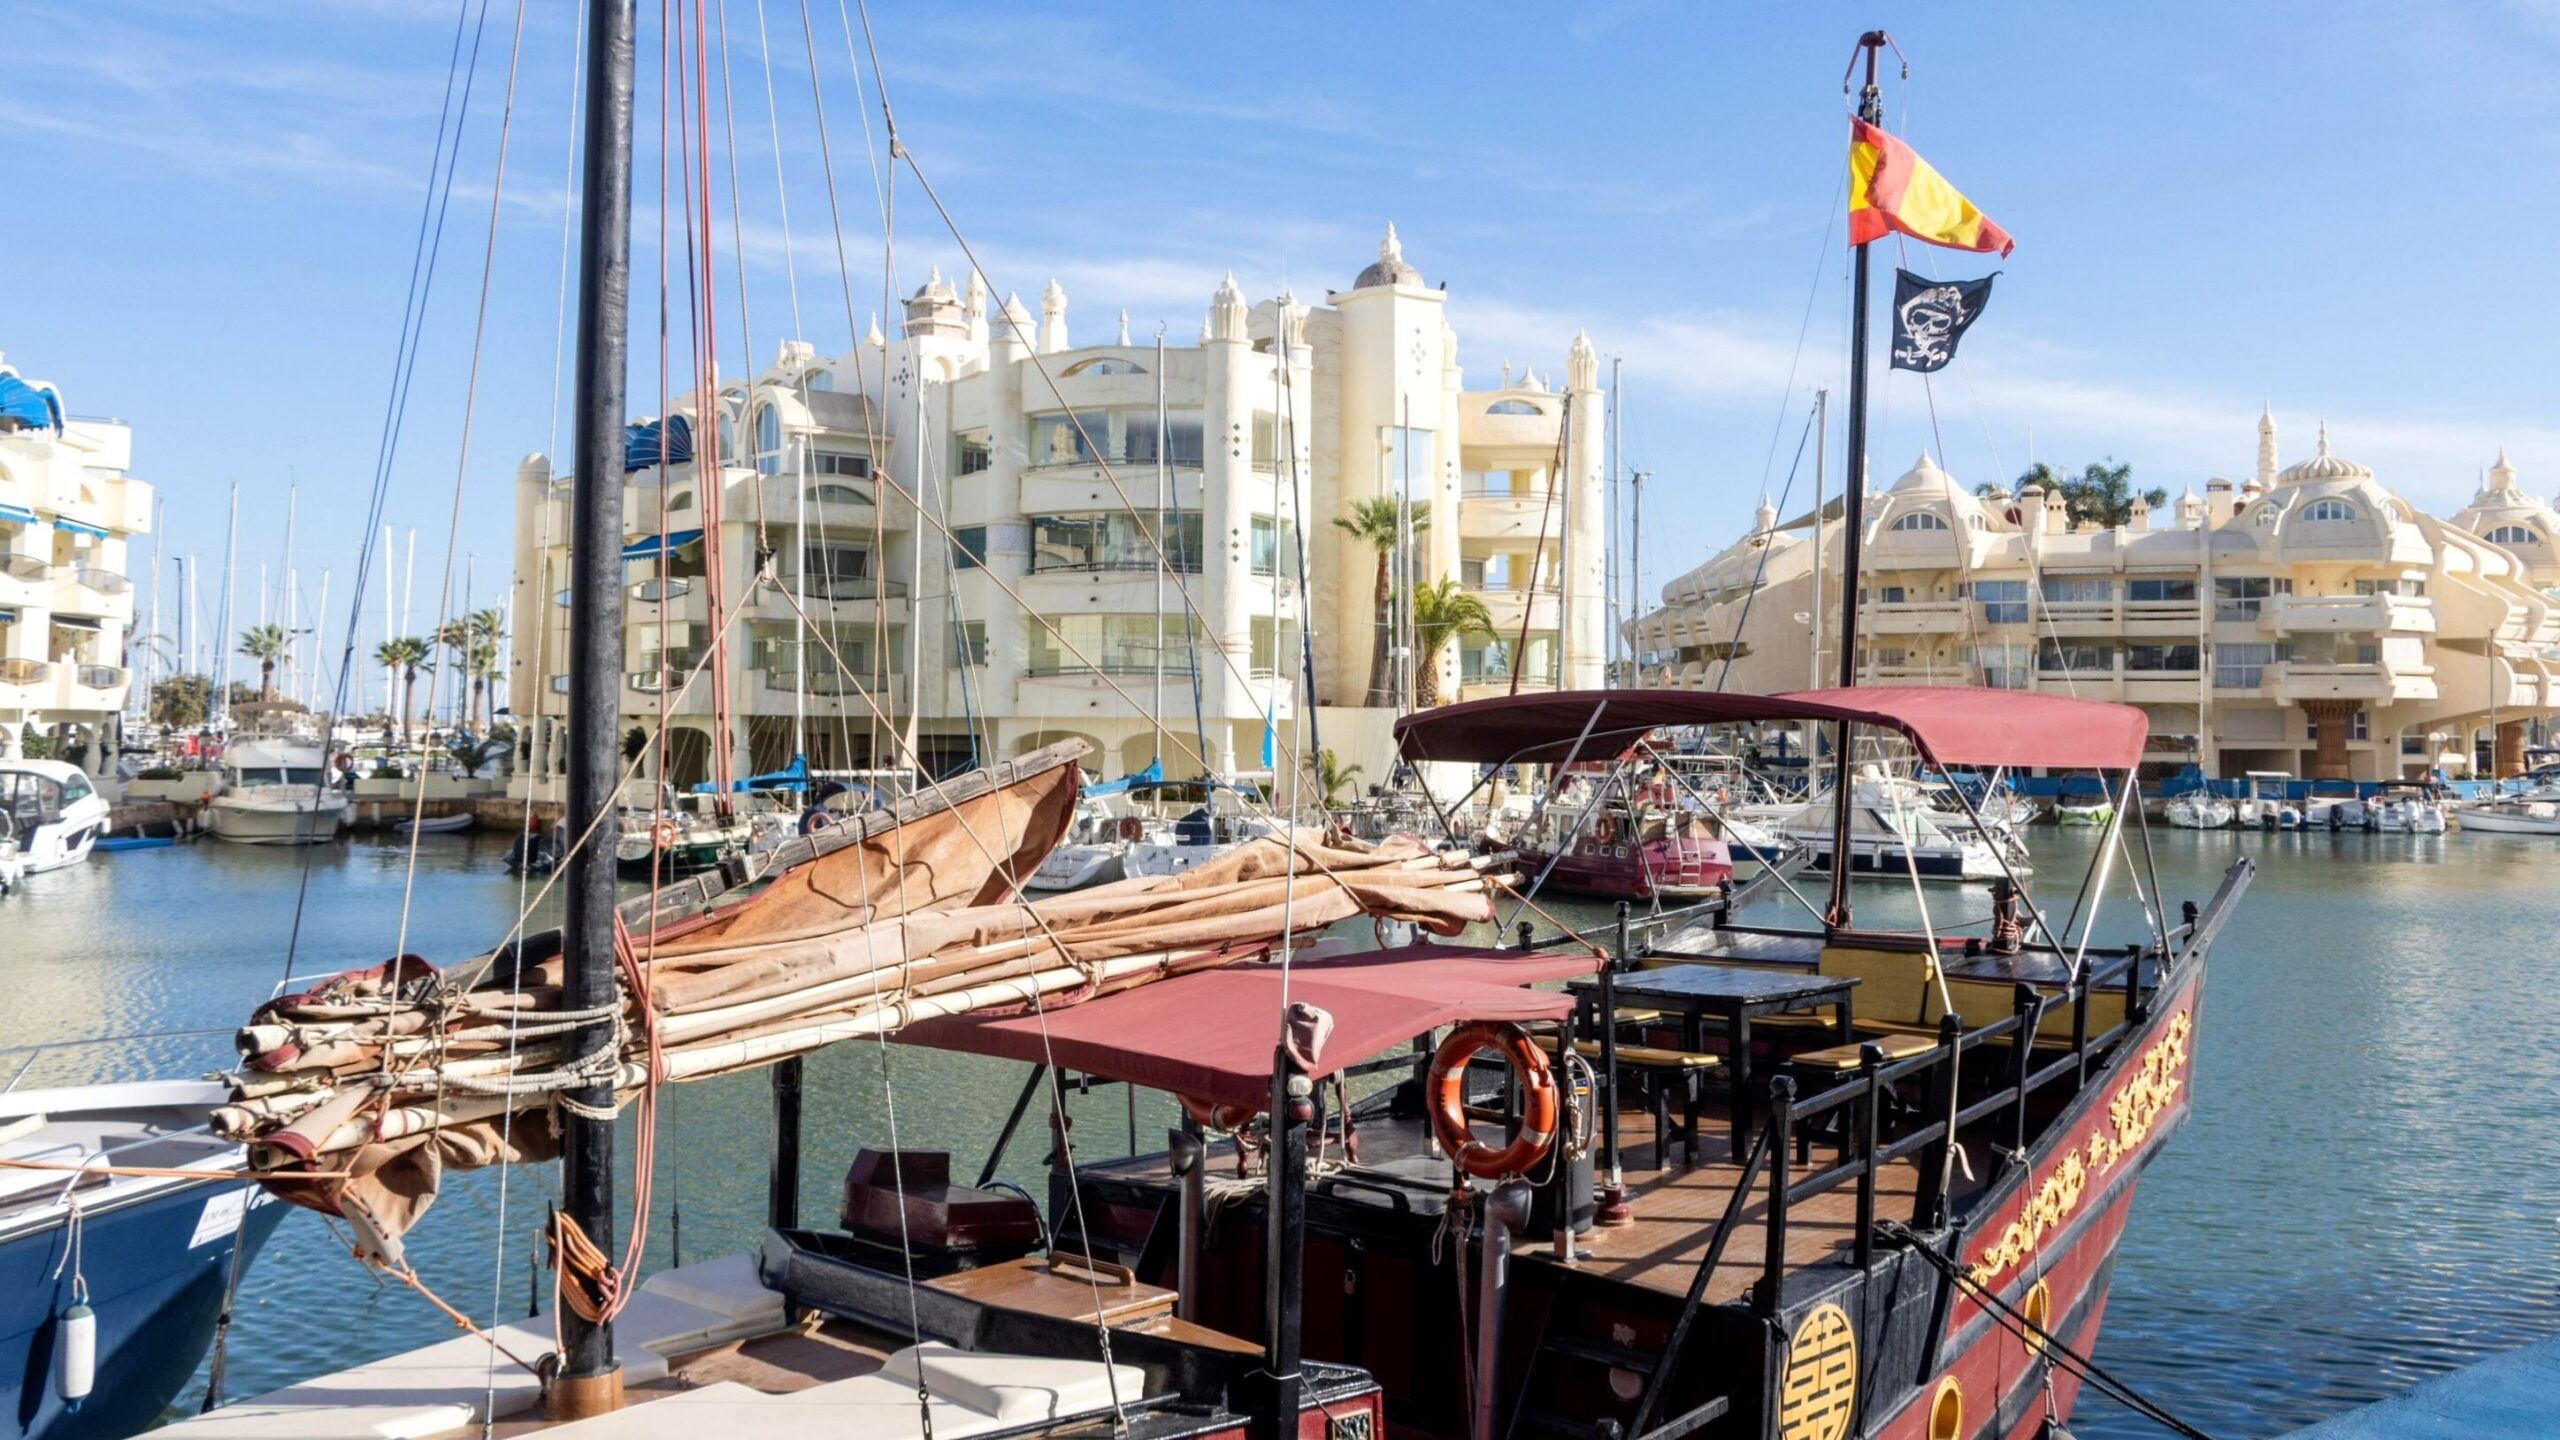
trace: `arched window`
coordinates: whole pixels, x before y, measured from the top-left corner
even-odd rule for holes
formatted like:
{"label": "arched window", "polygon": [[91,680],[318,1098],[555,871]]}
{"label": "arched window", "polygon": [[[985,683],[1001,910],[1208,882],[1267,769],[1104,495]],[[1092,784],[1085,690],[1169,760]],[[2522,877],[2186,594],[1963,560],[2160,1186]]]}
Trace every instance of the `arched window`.
{"label": "arched window", "polygon": [[2539,545],[2542,538],[2527,526],[2510,524],[2499,526],[2491,530],[2484,538],[2491,543],[2503,545]]}
{"label": "arched window", "polygon": [[2252,523],[2258,528],[2273,528],[2282,514],[2282,506],[2270,501],[2259,510]]}
{"label": "arched window", "polygon": [[808,502],[820,505],[836,504],[851,505],[868,505],[872,497],[851,486],[833,482],[823,482],[807,486],[803,496]]}
{"label": "arched window", "polygon": [[1081,376],[1139,375],[1147,373],[1141,366],[1130,360],[1108,356],[1091,358],[1074,363],[1060,372],[1063,377]]}
{"label": "arched window", "polygon": [[757,409],[754,421],[755,447],[755,467],[759,474],[772,475],[781,473],[783,445],[781,421],[777,410],[769,405]]}
{"label": "arched window", "polygon": [[1988,531],[1988,523],[1985,517],[1978,515],[1968,515],[1967,520],[1968,528],[1977,531]]}
{"label": "arched window", "polygon": [[2322,499],[2311,502],[2304,514],[2305,521],[2350,521],[2358,519],[2360,514],[2356,507],[2345,501],[2336,499]]}
{"label": "arched window", "polygon": [[1946,531],[1951,528],[1943,517],[1928,511],[1913,511],[1898,517],[1889,528],[1895,531]]}
{"label": "arched window", "polygon": [[1518,400],[1504,400],[1489,405],[1486,414],[1496,416],[1537,416],[1544,413],[1539,407],[1529,402]]}
{"label": "arched window", "polygon": [[692,509],[694,502],[694,494],[690,491],[676,492],[668,501],[667,508],[670,512]]}
{"label": "arched window", "polygon": [[814,369],[805,373],[803,380],[803,387],[807,392],[818,393],[832,392],[835,388],[833,372],[822,369]]}

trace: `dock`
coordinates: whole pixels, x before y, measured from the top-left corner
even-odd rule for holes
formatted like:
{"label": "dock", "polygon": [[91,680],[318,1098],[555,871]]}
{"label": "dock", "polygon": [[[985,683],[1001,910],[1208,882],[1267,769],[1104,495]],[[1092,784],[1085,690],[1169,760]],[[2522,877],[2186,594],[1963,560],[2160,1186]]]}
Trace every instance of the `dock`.
{"label": "dock", "polygon": [[2409,1392],[2291,1432],[2287,1440],[2501,1440],[2552,1435],[2555,1406],[2560,1406],[2560,1338],[2496,1356],[2421,1383]]}

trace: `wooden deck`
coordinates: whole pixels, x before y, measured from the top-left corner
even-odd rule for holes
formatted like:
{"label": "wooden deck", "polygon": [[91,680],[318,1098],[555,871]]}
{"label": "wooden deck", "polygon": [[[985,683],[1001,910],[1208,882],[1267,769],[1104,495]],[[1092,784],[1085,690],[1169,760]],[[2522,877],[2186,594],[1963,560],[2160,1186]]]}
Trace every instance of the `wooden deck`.
{"label": "wooden deck", "polygon": [[[1701,1120],[1700,1164],[1682,1167],[1675,1117],[1670,1168],[1655,1169],[1650,1115],[1630,1111],[1621,1115],[1622,1170],[1635,1220],[1624,1227],[1595,1227],[1578,1238],[1577,1270],[1676,1295],[1685,1294],[1742,1172],[1729,1148],[1729,1132],[1721,1116]],[[1852,1182],[1789,1208],[1785,1258],[1789,1270],[1827,1261],[1851,1248],[1855,1237],[1856,1191]],[[1742,1298],[1763,1273],[1766,1251],[1769,1175],[1761,1174],[1704,1295],[1709,1304]],[[1876,1213],[1881,1218],[1908,1218],[1917,1195],[1918,1171],[1910,1160],[1890,1163],[1878,1175]],[[1803,1180],[1837,1162],[1836,1152],[1816,1138],[1811,1165],[1790,1164],[1790,1183]],[[1554,1265],[1544,1250],[1525,1250]]]}

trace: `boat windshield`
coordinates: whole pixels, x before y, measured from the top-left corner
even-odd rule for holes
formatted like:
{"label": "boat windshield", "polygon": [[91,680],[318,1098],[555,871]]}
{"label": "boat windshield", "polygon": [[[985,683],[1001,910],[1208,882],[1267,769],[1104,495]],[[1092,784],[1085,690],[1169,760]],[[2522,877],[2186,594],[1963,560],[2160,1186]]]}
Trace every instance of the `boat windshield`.
{"label": "boat windshield", "polygon": [[322,784],[322,769],[316,766],[290,766],[286,767],[262,767],[255,769],[243,769],[237,772],[237,785],[243,789],[282,785],[317,786]]}

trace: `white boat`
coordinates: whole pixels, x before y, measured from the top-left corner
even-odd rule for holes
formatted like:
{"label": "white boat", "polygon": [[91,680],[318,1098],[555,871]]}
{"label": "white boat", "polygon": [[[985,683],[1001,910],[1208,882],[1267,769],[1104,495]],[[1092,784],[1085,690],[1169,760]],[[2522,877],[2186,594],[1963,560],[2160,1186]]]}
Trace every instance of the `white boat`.
{"label": "white boat", "polygon": [[76,766],[54,760],[0,760],[0,810],[6,810],[14,833],[19,867],[24,873],[37,873],[80,863],[88,857],[97,838],[109,827],[111,808],[95,790],[88,776]]}
{"label": "white boat", "polygon": [[[1169,783],[1132,790],[1132,808],[1140,811],[1141,833],[1127,844],[1123,863],[1127,877],[1162,877],[1181,873],[1256,837],[1279,833],[1277,824],[1244,809],[1244,792],[1223,783],[1205,788],[1199,782]],[[1191,807],[1166,820],[1160,812],[1166,802],[1194,801]],[[1159,813],[1145,813],[1150,806]]]}
{"label": "white boat", "polygon": [[2368,809],[2353,781],[2314,781],[2302,804],[2303,822],[2306,828],[2351,829],[2368,829],[2369,816]]}
{"label": "white boat", "polygon": [[2560,835],[2560,801],[2523,798],[2507,798],[2462,805],[2456,809],[2454,817],[2463,830],[2480,832],[2534,835]]}
{"label": "white boat", "polygon": [[2188,829],[2221,829],[2232,824],[2237,813],[2234,804],[2208,791],[2196,790],[2172,799],[2165,808],[2166,819],[2172,827]]}
{"label": "white boat", "polygon": [[25,871],[25,863],[17,842],[14,822],[5,811],[0,811],[0,895],[6,895],[22,881]]}
{"label": "white boat", "polygon": [[467,812],[448,815],[427,817],[416,819],[404,818],[395,822],[393,829],[401,835],[468,831],[476,822],[474,816]]}
{"label": "white boat", "polygon": [[[1898,877],[1916,873],[1921,880],[1990,881],[2011,873],[2028,874],[2023,846],[2010,837],[1990,839],[1964,821],[1948,817],[1919,800],[1916,791],[1863,778],[1857,782],[1851,814],[1851,873]],[[1759,825],[1809,852],[1812,869],[1828,870],[1833,848],[1834,806],[1827,789],[1805,803],[1778,807],[1744,807],[1728,820],[1728,844],[1734,859],[1768,863],[1780,857],[1742,840],[1740,827]],[[2011,855],[2004,869],[2003,850]]]}
{"label": "white boat", "polygon": [[2444,834],[2449,829],[2449,817],[2444,803],[2432,788],[2418,785],[2393,785],[2365,804],[2366,828],[2388,833]]}
{"label": "white boat", "polygon": [[2279,829],[2301,828],[2304,814],[2286,795],[2293,777],[2283,772],[2247,772],[2248,791],[2236,806],[2236,823],[2244,828]]}
{"label": "white boat", "polygon": [[1126,853],[1130,840],[1145,835],[1144,824],[1134,817],[1115,816],[1098,804],[1082,804],[1064,839],[1048,853],[1024,888],[1031,891],[1065,892],[1124,878]]}
{"label": "white boat", "polygon": [[316,741],[289,735],[254,735],[235,740],[223,755],[224,790],[206,803],[205,822],[215,836],[233,843],[279,845],[322,843],[336,839],[349,823],[351,803],[347,795],[327,783],[324,748]]}

